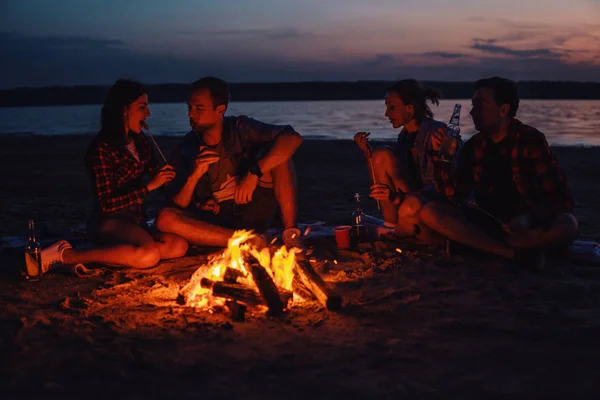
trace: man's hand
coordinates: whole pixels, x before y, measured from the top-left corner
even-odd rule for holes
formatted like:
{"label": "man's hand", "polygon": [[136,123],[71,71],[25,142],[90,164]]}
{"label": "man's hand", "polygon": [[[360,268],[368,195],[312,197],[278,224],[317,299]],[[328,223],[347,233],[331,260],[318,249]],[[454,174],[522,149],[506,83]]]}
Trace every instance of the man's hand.
{"label": "man's hand", "polygon": [[170,182],[174,179],[176,174],[172,166],[167,164],[159,169],[152,179],[148,183],[146,186],[149,192],[157,189],[166,183]]}
{"label": "man's hand", "polygon": [[368,142],[368,137],[370,136],[370,132],[359,132],[355,134],[354,139],[363,153],[364,153],[366,157],[370,158],[372,155],[372,149],[369,143]]}
{"label": "man's hand", "polygon": [[219,161],[220,157],[219,153],[206,147],[207,146],[201,146],[198,155],[196,156],[194,170],[192,174],[198,178],[202,177],[208,170],[210,165]]}
{"label": "man's hand", "polygon": [[438,129],[433,135],[431,140],[432,150],[436,152],[439,152],[443,141],[447,136],[448,138],[447,128],[444,124],[442,127],[438,128]]}
{"label": "man's hand", "polygon": [[207,211],[211,211],[214,215],[218,215],[220,210],[220,205],[212,198],[202,203],[198,202],[198,207],[202,210]]}
{"label": "man's hand", "polygon": [[502,225],[503,230],[510,235],[517,235],[527,230],[531,227],[531,218],[530,214],[526,213],[512,218],[508,223]]}
{"label": "man's hand", "polygon": [[249,203],[252,199],[253,193],[257,185],[259,180],[258,176],[248,173],[245,177],[241,179],[241,180],[236,188],[235,195],[235,204],[245,204]]}

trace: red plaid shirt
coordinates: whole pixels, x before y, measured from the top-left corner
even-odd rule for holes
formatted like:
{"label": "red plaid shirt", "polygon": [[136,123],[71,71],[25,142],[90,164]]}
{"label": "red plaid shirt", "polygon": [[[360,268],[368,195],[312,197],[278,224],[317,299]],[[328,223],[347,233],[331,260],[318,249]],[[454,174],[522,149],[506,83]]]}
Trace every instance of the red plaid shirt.
{"label": "red plaid shirt", "polygon": [[146,172],[152,174],[158,169],[158,165],[152,156],[152,149],[148,140],[144,134],[136,134],[134,139],[140,162],[125,148],[120,148],[97,137],[90,146],[87,159],[87,166],[98,207],[102,213],[109,213],[128,208],[136,209],[141,212],[144,198],[148,192],[143,176]]}
{"label": "red plaid shirt", "polygon": [[[560,212],[573,212],[574,204],[567,180],[554,155],[551,151],[544,135],[534,128],[522,123],[514,118],[508,130],[506,149],[503,153],[510,158],[511,173],[518,192],[523,198],[528,208],[538,220],[546,220]],[[474,190],[476,199],[477,194],[487,190],[482,184],[483,160],[488,139],[480,133],[473,136],[464,146],[459,155],[456,165],[445,163],[436,163],[434,171],[437,190],[455,203],[464,200]]]}

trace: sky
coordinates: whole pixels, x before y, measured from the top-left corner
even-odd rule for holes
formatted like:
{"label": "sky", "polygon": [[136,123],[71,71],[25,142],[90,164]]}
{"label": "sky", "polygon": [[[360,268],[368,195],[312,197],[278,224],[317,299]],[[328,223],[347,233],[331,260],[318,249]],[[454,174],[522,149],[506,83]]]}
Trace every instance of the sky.
{"label": "sky", "polygon": [[215,75],[232,82],[394,80],[411,77],[423,80],[472,81],[485,76],[499,75],[517,80],[551,80],[600,81],[600,0],[250,0],[0,0],[0,87],[108,84],[121,77],[134,78],[146,83],[187,83],[206,75]]}

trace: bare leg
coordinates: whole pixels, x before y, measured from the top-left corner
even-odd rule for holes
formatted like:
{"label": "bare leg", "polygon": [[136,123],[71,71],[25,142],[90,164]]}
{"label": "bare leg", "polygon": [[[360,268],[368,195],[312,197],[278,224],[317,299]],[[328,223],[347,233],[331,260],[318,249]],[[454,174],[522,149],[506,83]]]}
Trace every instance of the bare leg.
{"label": "bare leg", "polygon": [[176,208],[164,208],[159,211],[156,220],[156,225],[161,232],[167,233],[171,233],[184,238],[190,243],[197,245],[206,246],[226,247],[229,239],[233,235],[234,231],[220,226],[211,224],[197,219]]}
{"label": "bare leg", "polygon": [[283,163],[273,169],[272,172],[274,191],[281,213],[282,221],[284,229],[295,227],[297,223],[298,208],[297,203],[297,182],[295,168],[292,160],[291,159],[287,162]]}
{"label": "bare leg", "polygon": [[[402,179],[399,167],[399,163],[392,150],[388,147],[373,150],[372,159],[376,182],[387,185],[394,190],[400,189],[405,192],[410,191],[404,179]],[[398,209],[390,200],[380,201],[384,221],[395,225],[398,221]]]}
{"label": "bare leg", "polygon": [[466,219],[466,218],[460,209],[451,205],[433,202],[431,202],[423,206],[419,214],[421,220],[426,226],[448,238],[454,241],[474,248],[479,250],[501,256],[510,259],[514,257],[514,250],[504,243],[489,236],[481,229]]}
{"label": "bare leg", "polygon": [[529,226],[523,226],[525,236],[517,234],[508,238],[509,244],[516,248],[545,248],[556,247],[560,248],[567,247],[572,244],[576,237],[578,232],[578,223],[576,218],[573,214],[567,213],[561,213],[546,229],[538,228],[529,229]]}
{"label": "bare leg", "polygon": [[[161,258],[160,245],[156,243],[147,231],[136,225],[116,219],[112,219],[103,223],[101,227],[101,235],[112,242],[119,242],[123,243],[103,248],[94,248],[86,250],[68,249],[64,250],[62,257],[62,261],[66,264],[88,263],[89,262],[125,266],[135,268],[148,268],[157,264]],[[170,256],[183,256],[187,247],[179,243],[178,248],[174,249]],[[178,242],[184,239],[176,238]]]}
{"label": "bare leg", "polygon": [[427,202],[422,196],[416,195],[408,195],[401,204],[398,210],[398,221],[394,231],[395,235],[402,237],[411,236],[416,236],[420,241],[431,244],[442,242],[444,238],[438,233],[427,226],[421,221],[420,214],[421,210]]}
{"label": "bare leg", "polygon": [[408,195],[400,205],[398,209],[398,219],[394,233],[398,236],[404,237],[405,236],[413,236],[416,232],[417,227],[420,223],[419,213],[425,202],[419,197],[415,195]]}
{"label": "bare leg", "polygon": [[165,233],[159,233],[153,237],[156,243],[157,243],[161,259],[170,259],[182,257],[187,253],[188,247],[188,242],[183,238],[179,236],[173,234]]}

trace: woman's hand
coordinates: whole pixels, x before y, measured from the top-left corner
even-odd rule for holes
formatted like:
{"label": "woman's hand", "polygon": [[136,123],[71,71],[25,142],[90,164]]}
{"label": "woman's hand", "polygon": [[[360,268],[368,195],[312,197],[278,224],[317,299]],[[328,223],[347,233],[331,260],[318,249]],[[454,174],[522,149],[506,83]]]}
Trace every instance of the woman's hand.
{"label": "woman's hand", "polygon": [[148,183],[146,186],[149,192],[155,190],[159,188],[165,184],[171,181],[175,178],[176,173],[173,167],[167,164],[159,169],[152,179]]}
{"label": "woman's hand", "polygon": [[359,132],[355,134],[354,139],[363,153],[364,153],[366,157],[370,158],[373,150],[368,142],[368,137],[370,136],[370,132]]}

